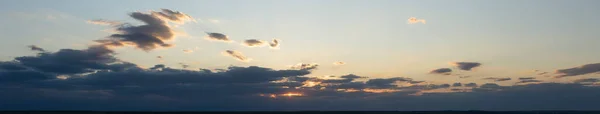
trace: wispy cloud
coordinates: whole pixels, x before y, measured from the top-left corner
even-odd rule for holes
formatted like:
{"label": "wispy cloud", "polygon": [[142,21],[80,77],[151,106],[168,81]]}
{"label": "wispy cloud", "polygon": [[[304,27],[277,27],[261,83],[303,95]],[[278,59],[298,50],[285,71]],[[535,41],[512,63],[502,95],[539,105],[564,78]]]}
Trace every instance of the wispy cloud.
{"label": "wispy cloud", "polygon": [[600,72],[600,63],[594,63],[592,64],[588,64],[577,67],[564,69],[560,69],[555,71],[556,74],[559,74],[558,78],[562,77],[575,76],[589,74],[593,73]]}
{"label": "wispy cloud", "polygon": [[99,19],[97,20],[88,20],[87,23],[98,25],[103,25],[116,26],[121,24],[123,23],[116,21],[112,21]]}
{"label": "wispy cloud", "polygon": [[426,20],[422,19],[418,19],[415,17],[410,17],[408,20],[408,24],[414,24],[419,23],[426,24]]}
{"label": "wispy cloud", "polygon": [[429,72],[431,74],[439,74],[446,75],[450,75],[452,71],[450,68],[437,68],[439,69],[435,69]]}
{"label": "wispy cloud", "polygon": [[249,62],[253,59],[250,58],[248,58],[242,53],[237,51],[231,50],[227,50],[223,52],[223,55],[232,57],[242,62]]}
{"label": "wispy cloud", "polygon": [[30,50],[35,51],[45,52],[45,50],[44,49],[39,47],[35,45],[29,45],[28,48],[29,46]]}
{"label": "wispy cloud", "polygon": [[279,49],[280,41],[279,39],[273,39],[269,44],[269,45],[271,48],[272,49]]}
{"label": "wispy cloud", "polygon": [[512,79],[510,78],[502,78],[491,77],[487,78],[482,78],[485,80],[491,80],[499,82],[502,81],[508,81]]}
{"label": "wispy cloud", "polygon": [[345,65],[347,63],[340,61],[336,62],[334,62],[333,65],[340,66],[341,65]]}

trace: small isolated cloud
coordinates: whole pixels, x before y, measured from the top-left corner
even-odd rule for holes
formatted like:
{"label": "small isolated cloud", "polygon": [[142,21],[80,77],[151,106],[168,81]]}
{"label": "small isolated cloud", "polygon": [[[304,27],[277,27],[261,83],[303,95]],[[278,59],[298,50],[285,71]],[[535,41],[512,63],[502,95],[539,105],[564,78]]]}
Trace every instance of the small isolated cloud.
{"label": "small isolated cloud", "polygon": [[123,24],[120,22],[116,21],[112,21],[106,20],[99,19],[95,20],[88,20],[87,23],[98,25],[102,25],[113,26],[117,26]]}
{"label": "small isolated cloud", "polygon": [[29,46],[30,50],[35,51],[45,52],[45,50],[44,49],[39,47],[35,45],[29,45],[28,48]]}
{"label": "small isolated cloud", "polygon": [[281,41],[277,39],[273,39],[269,44],[269,45],[271,48],[272,49],[279,49],[280,42]]}
{"label": "small isolated cloud", "polygon": [[232,57],[236,59],[237,60],[244,62],[249,62],[253,59],[250,58],[247,58],[247,57],[243,55],[243,53],[237,51],[231,50],[227,50],[223,52],[224,55]]}
{"label": "small isolated cloud", "polygon": [[334,62],[333,65],[340,66],[341,65],[345,65],[347,63],[339,61],[338,62]]}
{"label": "small isolated cloud", "polygon": [[298,63],[298,64],[291,66],[291,69],[305,70],[309,70],[316,69],[319,65],[315,63]]}
{"label": "small isolated cloud", "polygon": [[163,59],[163,56],[157,56],[157,58],[162,59]]}
{"label": "small isolated cloud", "polygon": [[231,41],[228,37],[227,35],[220,33],[213,33],[207,32],[208,37],[207,35],[206,38],[206,39],[216,41],[231,42]]}
{"label": "small isolated cloud", "polygon": [[190,66],[190,65],[183,63],[179,63],[179,66],[180,64],[182,68],[189,68]]}
{"label": "small isolated cloud", "polygon": [[475,68],[481,66],[481,63],[475,62],[454,62],[450,63],[450,64],[457,67],[462,70],[469,71],[473,68]]}
{"label": "small isolated cloud", "polygon": [[186,53],[193,53],[195,51],[191,49],[184,49],[183,52]]}
{"label": "small isolated cloud", "polygon": [[429,72],[432,74],[436,74],[451,75],[449,74],[453,71],[449,68],[438,68],[440,69],[435,69]]}
{"label": "small isolated cloud", "polygon": [[266,42],[265,44],[265,41],[254,39],[249,39],[244,41],[243,40],[242,45],[250,47],[260,47],[265,46]]}
{"label": "small isolated cloud", "polygon": [[547,72],[542,72],[540,73],[536,74],[538,75],[543,75],[549,73]]}
{"label": "small isolated cloud", "polygon": [[588,64],[581,66],[573,68],[563,69],[556,70],[555,74],[560,74],[560,75],[556,77],[564,77],[573,76],[589,74],[593,73],[600,72],[600,63],[595,63],[591,64]]}
{"label": "small isolated cloud", "polygon": [[484,80],[492,80],[497,82],[504,81],[508,81],[512,79],[510,78],[500,78],[491,77],[487,78],[484,78]]}
{"label": "small isolated cloud", "polygon": [[419,23],[426,24],[426,20],[422,19],[418,19],[415,17],[410,17],[408,20],[408,24],[415,24]]}

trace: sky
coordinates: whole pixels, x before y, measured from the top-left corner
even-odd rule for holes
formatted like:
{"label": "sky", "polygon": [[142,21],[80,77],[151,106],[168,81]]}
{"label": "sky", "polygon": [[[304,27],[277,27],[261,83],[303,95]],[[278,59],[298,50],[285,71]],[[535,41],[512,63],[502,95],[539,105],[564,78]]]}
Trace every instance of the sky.
{"label": "sky", "polygon": [[0,96],[0,100],[13,102],[0,103],[0,110],[253,110],[469,110],[473,109],[490,110],[599,110],[597,97],[600,93],[600,57],[599,48],[600,14],[599,0],[566,1],[562,0],[507,0],[499,1],[463,0],[444,1],[440,0],[297,0],[182,0],[175,1],[145,0],[98,0],[90,1],[68,0],[2,0],[0,4],[0,53],[0,90],[10,92]]}

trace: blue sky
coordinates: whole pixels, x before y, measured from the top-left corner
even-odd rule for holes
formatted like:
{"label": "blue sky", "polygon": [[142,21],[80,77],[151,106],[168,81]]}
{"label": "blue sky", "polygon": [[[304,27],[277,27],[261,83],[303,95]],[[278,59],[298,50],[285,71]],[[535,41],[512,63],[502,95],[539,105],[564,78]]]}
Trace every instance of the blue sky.
{"label": "blue sky", "polygon": [[[146,0],[82,0],[2,0],[0,4],[0,15],[3,15],[0,28],[0,61],[12,61],[15,57],[36,55],[36,52],[29,51],[27,45],[35,45],[51,52],[57,52],[61,49],[85,49],[95,44],[94,40],[103,39],[111,35],[112,27],[91,24],[86,21],[100,19],[142,25],[143,23],[127,15],[132,12],[143,12],[158,11],[163,8],[182,12],[192,17],[198,22],[189,22],[179,25],[171,23],[171,27],[180,34],[169,42],[176,46],[146,51],[130,46],[114,49],[119,60],[130,62],[142,68],[148,69],[157,64],[164,64],[169,67],[180,68],[180,63],[188,64],[187,70],[196,71],[200,68],[211,69],[225,69],[231,66],[255,66],[283,70],[299,63],[317,63],[320,67],[305,76],[317,77],[353,74],[375,78],[405,77],[437,84],[461,82],[496,83],[505,86],[515,85],[519,77],[534,77],[545,82],[570,82],[574,80],[598,77],[597,73],[585,70],[584,65],[598,63],[600,57],[599,48],[600,14],[599,0],[579,0],[575,1],[557,0],[485,0],[377,0],[373,1],[357,0],[180,0],[176,1]],[[244,40],[251,39],[270,41],[275,38],[281,40],[280,49],[275,50],[264,47],[249,47],[241,45]],[[206,40],[207,32],[225,33],[233,42],[228,43]],[[242,53],[253,61],[243,63],[221,53],[226,50],[234,50]],[[452,62],[473,62],[482,64],[470,70],[461,70],[450,64]],[[440,68],[452,68],[452,75],[431,74],[431,71]],[[575,77],[554,78],[561,73],[572,73],[581,71],[586,71]],[[425,20],[426,23],[407,24],[407,20],[412,17]],[[497,78],[513,78],[508,81],[496,81],[485,79],[490,77]],[[561,69],[577,68],[582,65],[580,70],[560,72]],[[542,72],[548,72],[549,76],[537,75]],[[333,65],[334,62],[344,62],[344,65]],[[193,50],[193,53],[183,53],[187,49]],[[462,76],[471,76],[471,78],[458,78]],[[161,61],[156,56],[164,57]]]}

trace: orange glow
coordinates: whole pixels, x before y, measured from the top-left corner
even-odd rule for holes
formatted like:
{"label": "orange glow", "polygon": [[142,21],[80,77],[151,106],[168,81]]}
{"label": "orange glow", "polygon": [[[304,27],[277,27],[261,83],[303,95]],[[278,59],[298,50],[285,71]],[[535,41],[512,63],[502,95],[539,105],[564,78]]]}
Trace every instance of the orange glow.
{"label": "orange glow", "polygon": [[293,97],[299,96],[303,96],[303,94],[297,93],[284,93],[286,94],[282,94],[282,96]]}

